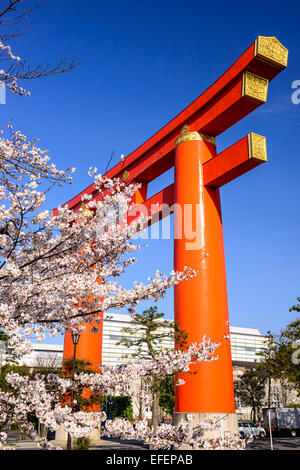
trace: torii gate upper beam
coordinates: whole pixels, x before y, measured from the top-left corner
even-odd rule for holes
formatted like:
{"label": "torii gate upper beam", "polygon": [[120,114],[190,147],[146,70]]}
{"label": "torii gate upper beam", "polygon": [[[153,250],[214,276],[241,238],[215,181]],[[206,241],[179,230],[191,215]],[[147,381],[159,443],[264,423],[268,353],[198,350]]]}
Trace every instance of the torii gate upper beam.
{"label": "torii gate upper beam", "polygon": [[[267,37],[259,36],[231,67],[202,94],[166,125],[138,148],[126,157],[124,161],[119,163],[107,172],[106,176],[110,178],[121,177],[125,180],[148,183],[169,169],[174,165],[174,141],[179,137],[182,126],[187,123],[192,131],[196,131],[216,137],[266,101],[268,84],[277,74],[285,68],[287,64],[288,50],[274,37]],[[67,203],[70,209],[78,210],[81,205],[81,198],[83,194],[93,194],[97,200],[96,190],[92,184]]]}

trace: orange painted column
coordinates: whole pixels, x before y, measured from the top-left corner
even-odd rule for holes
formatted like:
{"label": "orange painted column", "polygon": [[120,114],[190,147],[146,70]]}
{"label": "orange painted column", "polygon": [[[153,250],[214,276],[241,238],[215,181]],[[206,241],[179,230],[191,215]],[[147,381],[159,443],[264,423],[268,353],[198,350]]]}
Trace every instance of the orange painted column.
{"label": "orange painted column", "polygon": [[[91,364],[91,368],[96,372],[100,372],[99,366],[101,366],[102,362],[103,329],[103,313],[100,313],[101,323],[94,322],[90,323],[84,323],[81,325],[87,327],[81,334],[76,350],[76,359],[83,360]],[[74,348],[70,332],[66,332],[64,340],[64,345],[63,360],[73,359]],[[139,204],[145,201],[147,196],[147,184],[143,183],[141,187],[136,192],[133,198],[134,204]],[[100,330],[96,333],[93,333],[90,328],[94,326]]]}
{"label": "orange painted column", "polygon": [[175,412],[206,413],[235,413],[231,352],[229,339],[223,337],[229,334],[227,294],[221,210],[219,190],[203,186],[202,164],[216,154],[214,139],[185,130],[177,141],[175,161],[175,202],[176,206],[174,218],[175,227],[174,254],[175,270],[182,270],[186,265],[200,272],[194,279],[184,281],[175,286],[175,319],[181,328],[188,333],[188,343],[201,342],[203,335],[221,344],[214,354],[220,358],[212,362],[202,362],[191,367],[197,374],[184,374],[185,384],[176,388]]}
{"label": "orange painted column", "polygon": [[[90,368],[96,372],[100,372],[99,366],[102,364],[102,347],[103,325],[103,313],[100,313],[98,318],[101,317],[101,323],[94,321],[91,323],[83,323],[82,326],[85,326],[86,329],[80,334],[80,338],[76,350],[76,359],[85,361],[90,363]],[[74,348],[70,332],[66,332],[64,340],[64,345],[63,360],[68,360],[73,359]],[[91,332],[91,327],[96,327],[99,331],[95,333]]]}

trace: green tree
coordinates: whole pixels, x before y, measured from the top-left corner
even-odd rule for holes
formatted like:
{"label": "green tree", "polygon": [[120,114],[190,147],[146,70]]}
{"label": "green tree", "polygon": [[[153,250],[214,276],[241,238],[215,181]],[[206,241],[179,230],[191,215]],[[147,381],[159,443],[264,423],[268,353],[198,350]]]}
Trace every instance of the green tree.
{"label": "green tree", "polygon": [[11,372],[16,373],[17,373],[22,376],[28,375],[29,376],[31,375],[30,368],[25,365],[19,365],[8,363],[7,363],[2,366],[2,369],[0,375],[0,390],[13,393],[14,389],[11,388],[11,387],[6,380],[6,375]]}
{"label": "green tree", "polygon": [[9,338],[8,337],[1,329],[0,331],[0,341],[6,342],[6,340],[7,342]]}
{"label": "green tree", "polygon": [[124,395],[118,396],[102,396],[102,410],[106,412],[109,418],[119,417],[131,420],[133,414],[132,401],[131,397]]}
{"label": "green tree", "polygon": [[[89,361],[78,359],[76,359],[75,362],[74,373],[79,374],[83,372],[90,373],[94,373],[94,372],[91,367],[91,363]],[[73,363],[73,359],[65,359],[63,362],[63,368],[62,366],[63,373],[67,376],[71,376],[72,374]]]}
{"label": "green tree", "polygon": [[281,378],[281,361],[279,361],[278,347],[275,341],[274,335],[269,331],[267,331],[265,347],[260,351],[256,354],[259,358],[259,362],[256,367],[262,372],[266,377],[268,387],[267,388],[267,406],[271,408],[271,398],[272,384],[272,380]]}
{"label": "green tree", "polygon": [[[291,312],[293,311],[300,312],[300,297],[297,297],[296,299],[298,303],[294,305],[291,307],[290,307],[289,311]],[[292,331],[295,325],[294,324],[296,323],[298,323],[298,328],[299,326],[299,322],[300,320],[299,319],[295,320],[297,321],[291,322],[293,325],[292,327]]]}
{"label": "green tree", "polygon": [[[300,318],[299,318],[289,323],[285,329],[281,330],[278,342],[279,348],[279,352],[283,358],[283,373],[285,378],[296,386],[298,391],[298,395],[300,395],[300,369],[299,365],[300,361]],[[295,304],[290,310],[300,311],[300,306]],[[299,301],[299,297],[297,300]]]}
{"label": "green tree", "polygon": [[175,380],[174,376],[170,376],[163,379],[165,380],[160,380],[160,390],[159,405],[163,411],[167,414],[172,415],[175,405]]}
{"label": "green tree", "polygon": [[243,375],[239,381],[238,385],[236,388],[236,395],[240,400],[242,405],[251,407],[251,418],[255,423],[260,416],[260,411],[264,401],[265,397],[265,391],[266,377],[262,375],[261,371],[253,369],[248,369]]}
{"label": "green tree", "polygon": [[[90,409],[94,409],[101,408],[104,399],[100,392],[98,393],[94,392],[93,394],[88,388],[83,388],[74,393],[74,401],[73,410],[78,411]],[[77,359],[75,361],[74,373],[79,374],[83,372],[86,373],[94,373],[95,371],[91,368],[91,364],[89,361]],[[68,377],[72,376],[73,364],[73,359],[64,360],[62,369],[59,373]]]}
{"label": "green tree", "polygon": [[[0,388],[1,392],[10,393],[12,397],[16,392],[14,388],[12,388],[6,380],[6,375],[11,372],[16,373],[22,376],[30,376],[31,374],[30,368],[24,365],[20,365],[9,363],[7,363],[2,366],[0,373]],[[37,427],[37,421],[34,415],[27,414],[27,420],[33,423]],[[18,430],[18,425],[14,422],[14,430]],[[7,412],[9,416],[10,411],[8,407]]]}
{"label": "green tree", "polygon": [[[140,313],[131,314],[131,323],[130,327],[123,328],[122,331],[125,334],[117,344],[124,345],[128,348],[136,348],[134,353],[129,355],[133,358],[137,357],[142,358],[154,358],[158,352],[162,349],[162,341],[165,339],[173,339],[175,344],[179,347],[185,348],[187,344],[187,335],[184,331],[180,330],[176,322],[169,320],[163,320],[164,314],[157,312],[157,306],[148,309]],[[157,376],[152,376],[152,423],[155,428],[159,425],[159,400],[161,389],[161,381]]]}
{"label": "green tree", "polygon": [[[268,378],[268,406],[271,406],[271,383],[273,379],[284,380],[294,385],[300,395],[300,370],[299,366],[300,360],[300,319],[298,318],[290,323],[276,335],[268,332],[266,336],[267,339],[266,346],[263,350],[258,353],[260,361],[257,367],[265,371]],[[296,305],[289,310],[295,310],[299,311],[300,305]]]}

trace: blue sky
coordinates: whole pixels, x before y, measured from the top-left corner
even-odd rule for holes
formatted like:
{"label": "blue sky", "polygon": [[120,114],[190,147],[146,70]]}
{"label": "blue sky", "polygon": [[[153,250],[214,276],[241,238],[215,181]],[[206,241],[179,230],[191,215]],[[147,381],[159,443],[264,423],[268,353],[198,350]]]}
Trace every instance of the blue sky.
{"label": "blue sky", "polygon": [[[77,0],[49,0],[48,4],[32,15],[32,31],[12,43],[13,51],[32,64],[54,63],[62,57],[84,58],[81,65],[70,73],[23,83],[31,92],[31,97],[7,96],[7,105],[1,105],[1,127],[12,117],[15,129],[27,132],[28,137],[39,136],[41,146],[48,149],[58,167],[76,166],[73,186],[56,190],[47,200],[47,207],[52,208],[70,199],[91,182],[86,172],[91,165],[104,172],[110,153],[115,150],[114,164],[118,162],[122,153],[126,155],[136,148],[197,97],[230,66],[259,35],[277,37],[290,51],[288,68],[272,81],[269,88],[268,102],[218,138],[218,152],[252,131],[267,137],[268,163],[244,175],[223,188],[221,194],[223,217],[230,318],[231,325],[258,328],[264,334],[267,330],[278,331],[296,316],[288,310],[300,295],[299,204],[299,127],[300,105],[291,104],[292,82],[300,79],[299,3],[293,2],[266,1],[255,6],[232,1],[201,2],[192,0],[187,4],[177,1],[122,1],[106,2],[93,0],[87,3]],[[124,285],[129,286],[134,279],[145,280],[158,269],[163,272],[171,271],[173,260],[173,240],[152,240],[139,255],[139,261],[124,278]],[[173,175],[171,170],[148,188],[152,194],[171,182]],[[173,298],[171,290],[158,308],[171,318],[173,314]]]}

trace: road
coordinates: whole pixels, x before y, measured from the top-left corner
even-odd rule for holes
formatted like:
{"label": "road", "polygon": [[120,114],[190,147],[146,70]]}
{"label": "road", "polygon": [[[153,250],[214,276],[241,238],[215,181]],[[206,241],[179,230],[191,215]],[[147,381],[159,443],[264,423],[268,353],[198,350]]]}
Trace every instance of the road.
{"label": "road", "polygon": [[[273,446],[274,450],[300,450],[300,437],[279,437],[281,438],[275,437],[277,438],[273,438]],[[252,442],[247,445],[247,450],[270,450],[271,447],[270,438],[266,438],[262,439],[256,439]]]}

